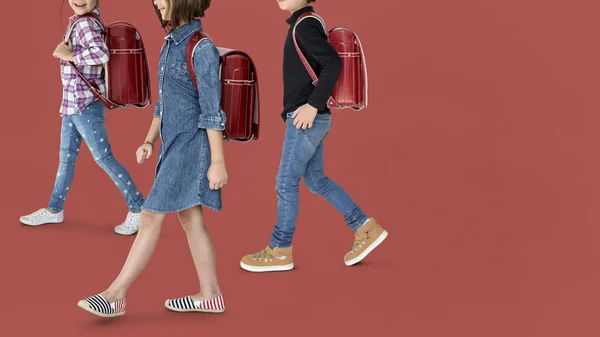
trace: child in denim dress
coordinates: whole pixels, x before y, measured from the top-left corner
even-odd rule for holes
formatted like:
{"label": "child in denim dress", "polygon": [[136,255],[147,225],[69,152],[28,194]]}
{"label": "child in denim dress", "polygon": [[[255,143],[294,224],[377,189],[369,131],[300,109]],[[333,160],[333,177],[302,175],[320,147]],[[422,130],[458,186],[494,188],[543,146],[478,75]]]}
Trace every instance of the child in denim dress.
{"label": "child in denim dress", "polygon": [[138,162],[142,162],[152,155],[155,141],[160,134],[162,143],[159,153],[154,184],[143,206],[141,227],[120,274],[108,289],[100,294],[79,301],[78,306],[98,316],[107,317],[119,316],[125,313],[125,296],[128,289],[146,265],[155,249],[166,213],[177,213],[186,234],[200,283],[200,290],[198,294],[166,301],[165,305],[169,310],[183,312],[208,312],[219,313],[225,310],[223,299],[217,280],[214,249],[210,235],[203,221],[202,205],[219,212],[221,208],[221,188],[228,182],[224,159],[222,131],[225,125],[225,115],[220,106],[221,90],[219,75],[220,60],[218,50],[210,40],[204,40],[195,46],[193,63],[199,89],[195,89],[186,66],[186,48],[192,34],[201,29],[201,18],[210,4],[210,0],[153,0],[155,7],[164,27],[168,25],[171,29],[161,51],[159,65],[159,99],[156,105],[154,118],[145,142],[137,151]]}
{"label": "child in denim dress", "polygon": [[89,81],[97,85],[101,91],[105,91],[104,65],[110,59],[107,47],[102,37],[102,25],[90,17],[79,18],[77,17],[91,12],[99,15],[98,0],[69,0],[70,5],[76,14],[69,19],[69,28],[70,36],[65,35],[65,42],[61,42],[54,51],[54,57],[60,58],[63,97],[60,113],[62,117],[60,148],[60,161],[49,205],[33,213],[20,218],[21,223],[32,226],[64,222],[64,203],[73,180],[76,160],[77,160],[82,140],[86,143],[97,164],[107,173],[124,197],[129,209],[125,222],[114,228],[118,234],[129,235],[136,233],[141,221],[141,207],[144,200],[126,169],[114,157],[108,140],[105,122],[105,109],[101,102],[93,96],[86,85],[76,74],[70,62],[72,62]]}

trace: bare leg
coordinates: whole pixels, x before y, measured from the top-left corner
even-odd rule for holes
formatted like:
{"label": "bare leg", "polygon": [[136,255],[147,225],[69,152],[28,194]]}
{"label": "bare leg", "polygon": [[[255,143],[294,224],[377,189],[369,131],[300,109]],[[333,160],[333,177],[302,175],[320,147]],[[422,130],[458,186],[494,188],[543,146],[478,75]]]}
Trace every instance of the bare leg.
{"label": "bare leg", "polygon": [[123,267],[119,275],[108,289],[101,294],[108,302],[112,303],[125,297],[128,289],[145,267],[156,248],[165,216],[165,214],[159,214],[148,212],[144,210],[141,216],[141,223],[139,231]]}
{"label": "bare leg", "polygon": [[194,301],[210,299],[221,294],[217,281],[216,268],[216,257],[212,240],[203,220],[202,210],[202,206],[196,206],[178,213],[179,220],[187,235],[189,246],[198,275],[200,286],[200,292],[192,297]]}

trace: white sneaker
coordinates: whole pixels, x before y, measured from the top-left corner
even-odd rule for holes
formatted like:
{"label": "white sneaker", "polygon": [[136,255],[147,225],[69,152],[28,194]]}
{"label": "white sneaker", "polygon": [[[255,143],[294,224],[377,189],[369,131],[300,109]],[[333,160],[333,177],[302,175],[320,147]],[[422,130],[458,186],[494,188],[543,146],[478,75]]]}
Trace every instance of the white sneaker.
{"label": "white sneaker", "polygon": [[138,230],[141,223],[141,213],[136,213],[128,212],[125,222],[120,225],[115,227],[114,229],[117,234],[126,235],[131,235],[135,234]]}
{"label": "white sneaker", "polygon": [[30,226],[38,226],[46,224],[51,224],[62,223],[64,220],[64,210],[57,213],[51,213],[47,208],[43,208],[33,213],[20,218],[20,223]]}

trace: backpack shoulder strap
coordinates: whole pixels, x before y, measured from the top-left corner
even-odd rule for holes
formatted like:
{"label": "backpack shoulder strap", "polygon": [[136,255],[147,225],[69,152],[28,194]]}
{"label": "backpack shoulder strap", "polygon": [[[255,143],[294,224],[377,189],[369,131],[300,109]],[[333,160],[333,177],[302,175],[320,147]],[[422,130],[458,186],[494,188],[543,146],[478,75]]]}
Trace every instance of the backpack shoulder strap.
{"label": "backpack shoulder strap", "polygon": [[308,18],[313,18],[319,21],[323,27],[326,35],[327,33],[326,25],[324,21],[321,17],[316,14],[312,12],[308,12],[301,15],[296,22],[293,29],[292,35],[294,44],[298,54],[304,66],[313,80],[313,85],[316,85],[318,81],[318,77],[308,62],[306,58],[303,54],[298,44],[296,37],[296,29],[300,22]]}
{"label": "backpack shoulder strap", "polygon": [[98,14],[90,12],[91,13],[87,13],[81,16],[80,17],[80,18],[89,17],[96,21],[102,28],[103,32],[105,30],[105,26],[103,21],[101,17]]}
{"label": "backpack shoulder strap", "polygon": [[199,43],[206,39],[210,39],[209,35],[201,31],[196,31],[191,37],[186,48],[186,60],[189,74],[194,85],[197,89],[197,81],[194,70],[193,66],[194,64],[193,60],[194,54],[196,48]]}
{"label": "backpack shoulder strap", "polygon": [[299,16],[298,20],[296,21],[295,26],[296,26],[302,21],[307,18],[312,18],[318,20],[319,22],[322,26],[326,34],[328,33],[326,26],[325,21],[322,17],[317,14],[313,12],[306,12]]}

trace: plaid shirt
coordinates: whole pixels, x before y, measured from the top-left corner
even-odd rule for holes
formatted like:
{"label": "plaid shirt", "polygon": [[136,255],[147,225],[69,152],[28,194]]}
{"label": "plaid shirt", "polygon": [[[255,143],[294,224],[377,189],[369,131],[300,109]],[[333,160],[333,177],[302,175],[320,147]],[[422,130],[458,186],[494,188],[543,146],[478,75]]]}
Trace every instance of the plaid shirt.
{"label": "plaid shirt", "polygon": [[[101,92],[105,92],[104,64],[108,63],[109,57],[108,49],[102,36],[102,28],[97,21],[90,17],[86,17],[77,21],[70,38],[70,42],[73,52],[73,61],[77,68],[90,82],[98,85]],[[70,115],[81,112],[85,107],[96,99],[90,91],[88,87],[73,70],[69,62],[61,60],[61,76],[63,87],[63,97],[60,112],[62,116]],[[69,20],[69,27],[71,27],[77,16],[73,15]],[[94,8],[93,13],[99,14],[99,10]],[[68,28],[63,40],[67,40]]]}

